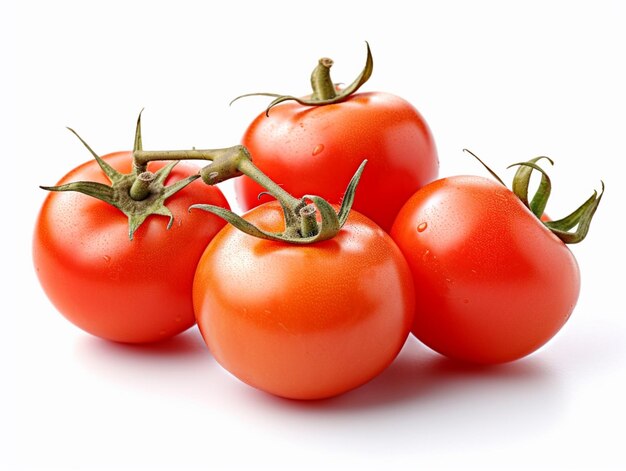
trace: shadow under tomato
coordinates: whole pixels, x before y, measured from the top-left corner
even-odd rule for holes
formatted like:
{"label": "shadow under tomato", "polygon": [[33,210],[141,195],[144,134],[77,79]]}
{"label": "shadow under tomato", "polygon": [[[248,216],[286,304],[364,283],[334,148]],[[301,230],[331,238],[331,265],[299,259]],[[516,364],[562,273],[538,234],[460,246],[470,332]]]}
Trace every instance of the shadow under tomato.
{"label": "shadow under tomato", "polygon": [[199,332],[195,326],[174,337],[157,342],[141,344],[136,344],[116,342],[105,340],[92,336],[86,336],[79,340],[79,348],[84,354],[86,350],[94,354],[102,354],[116,356],[131,356],[152,358],[162,361],[164,357],[172,359],[184,357],[185,361],[190,357],[210,355]]}
{"label": "shadow under tomato", "polygon": [[155,343],[134,345],[107,341],[91,336],[84,336],[78,339],[75,348],[76,357],[83,366],[85,373],[98,379],[117,384],[124,387],[143,389],[152,389],[155,384],[163,385],[182,384],[205,387],[198,384],[199,378],[216,363],[204,342],[198,329],[194,327],[168,340]]}
{"label": "shadow under tomato", "polygon": [[102,384],[102,388],[118,391],[129,390],[148,397],[159,397],[165,400],[181,400],[201,403],[205,401],[207,392],[212,390],[215,377],[219,372],[215,360],[206,346],[197,327],[192,328],[170,339],[157,343],[136,345],[111,342],[89,336],[83,336],[75,344],[75,354],[81,366],[85,382],[94,381]]}
{"label": "shadow under tomato", "polygon": [[393,407],[399,403],[409,402],[417,405],[465,394],[480,394],[489,390],[523,390],[533,388],[538,391],[554,386],[554,378],[541,362],[532,358],[528,358],[501,365],[477,365],[463,363],[451,360],[432,351],[411,337],[393,363],[380,375],[361,387],[337,397],[315,401],[300,401],[276,399],[295,409],[344,413],[355,412],[365,409]]}
{"label": "shadow under tomato", "polygon": [[306,438],[320,447],[326,446],[328,436],[343,436],[342,446],[346,449],[362,450],[362,444],[378,437],[385,442],[389,453],[405,453],[408,448],[414,452],[431,450],[433,446],[445,446],[444,452],[449,452],[451,446],[458,450],[470,449],[486,440],[496,443],[513,443],[521,438],[534,436],[553,427],[563,415],[567,402],[567,391],[557,369],[551,370],[539,355],[507,364],[489,367],[463,364],[451,361],[427,348],[414,338],[410,338],[397,358],[384,372],[364,386],[334,398],[315,401],[298,401],[279,398],[250,389],[240,407],[245,416],[255,418],[271,434],[280,439],[290,437],[294,429],[305,423],[311,432]]}

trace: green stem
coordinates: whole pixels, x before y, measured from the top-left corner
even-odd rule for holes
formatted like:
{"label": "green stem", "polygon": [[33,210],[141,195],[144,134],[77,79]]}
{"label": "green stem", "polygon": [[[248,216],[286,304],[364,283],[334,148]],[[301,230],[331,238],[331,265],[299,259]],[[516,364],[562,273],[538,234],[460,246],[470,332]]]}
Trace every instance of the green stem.
{"label": "green stem", "polygon": [[311,84],[313,91],[311,96],[311,100],[316,101],[321,101],[334,99],[337,95],[335,86],[331,79],[330,70],[333,64],[333,60],[325,57],[320,59],[317,66],[313,71],[311,77]]}
{"label": "green stem", "polygon": [[[190,206],[190,209],[203,209],[219,216],[247,234],[262,238],[299,244],[313,243],[334,237],[345,223],[354,199],[354,193],[365,163],[363,162],[348,185],[339,212],[323,199],[314,195],[304,195],[300,198],[294,197],[255,166],[247,149],[242,144],[228,148],[199,150],[159,151],[134,150],[133,155],[136,165],[147,165],[148,161],[159,160],[177,161],[182,160],[206,160],[211,162],[200,170],[200,176],[206,184],[213,185],[234,177],[245,175],[261,186],[281,204],[285,220],[285,230],[281,233],[270,233],[254,226],[233,212],[217,206],[199,204]],[[307,200],[313,202],[308,205]]]}
{"label": "green stem", "polygon": [[199,150],[195,149],[187,150],[147,151],[141,150],[134,151],[133,156],[136,166],[145,166],[151,161],[161,161],[166,160],[170,161],[191,160],[204,160],[213,161],[222,156],[240,152],[239,148],[243,146],[236,146],[228,148],[211,149]]}
{"label": "green stem", "polygon": [[187,160],[203,160],[212,162],[199,172],[205,184],[213,185],[237,176],[246,175],[257,183],[276,199],[280,202],[283,207],[295,216],[303,205],[302,200],[291,195],[254,165],[247,149],[242,144],[227,148],[156,151],[135,150],[133,154],[134,161],[136,166],[146,166],[148,162],[162,160],[172,161]]}
{"label": "green stem", "polygon": [[370,48],[367,42],[367,53],[366,62],[359,76],[349,85],[338,92],[330,77],[330,68],[333,64],[332,60],[328,58],[324,58],[320,59],[311,76],[311,84],[313,91],[311,95],[305,98],[297,96],[272,93],[252,93],[241,95],[232,100],[231,104],[240,98],[251,96],[269,96],[274,98],[265,111],[268,117],[270,109],[282,102],[293,100],[302,105],[307,106],[320,106],[338,103],[348,99],[352,95],[370,78],[373,71],[373,60]]}
{"label": "green stem", "polygon": [[[247,149],[242,144],[227,148],[196,150],[144,151],[142,146],[140,113],[136,127],[135,140],[132,153],[133,169],[129,174],[120,173],[94,152],[81,137],[73,131],[93,156],[112,185],[88,181],[43,188],[52,191],[77,191],[101,200],[118,209],[129,218],[129,237],[132,241],[135,232],[151,214],[169,217],[168,229],[172,226],[173,214],[164,204],[167,199],[196,179],[202,178],[205,183],[213,185],[237,176],[246,175],[260,185],[281,204],[285,220],[284,231],[276,233],[268,232],[249,223],[244,218],[221,206],[201,204],[192,205],[189,209],[201,209],[217,215],[249,235],[271,240],[300,244],[308,244],[330,239],[336,235],[345,223],[353,203],[355,190],[366,162],[361,164],[347,186],[338,212],[326,201],[317,195],[304,195],[299,199],[291,195],[254,165]],[[165,182],[179,160],[203,160],[211,162],[197,173],[166,186]],[[170,161],[154,173],[146,170],[150,161]]]}
{"label": "green stem", "polygon": [[242,159],[238,167],[240,171],[261,186],[284,206],[288,207],[295,212],[302,203],[300,199],[296,198],[290,194],[279,185],[272,180],[257,167],[256,167],[250,159]]}
{"label": "green stem", "polygon": [[190,160],[204,160],[214,162],[201,169],[201,175],[206,184],[213,185],[242,174],[246,175],[261,186],[284,206],[296,212],[301,204],[301,200],[294,197],[273,181],[253,164],[248,151],[244,146],[237,145],[227,148],[197,150],[199,149],[185,150],[153,151],[135,151],[133,156],[137,165],[147,165],[149,161],[165,160],[169,161]]}
{"label": "green stem", "polygon": [[300,234],[303,238],[314,236],[319,232],[319,226],[317,220],[317,210],[313,204],[308,204],[300,209],[301,225]]}
{"label": "green stem", "polygon": [[140,173],[133,182],[129,191],[130,196],[133,200],[137,201],[141,201],[148,197],[150,193],[150,188],[153,181],[155,180],[156,176],[153,172],[145,171]]}

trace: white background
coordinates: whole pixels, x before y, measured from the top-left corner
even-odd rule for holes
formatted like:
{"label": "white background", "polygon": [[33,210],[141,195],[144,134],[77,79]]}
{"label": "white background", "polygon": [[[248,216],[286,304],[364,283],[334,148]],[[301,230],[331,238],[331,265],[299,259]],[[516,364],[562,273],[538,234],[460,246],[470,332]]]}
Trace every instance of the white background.
{"label": "white background", "polygon": [[[616,469],[624,465],[626,325],[623,234],[626,118],[626,3],[620,1],[426,2],[277,2],[105,1],[2,1],[0,8],[2,185],[2,281],[0,469],[10,470],[383,469]],[[45,195],[36,185],[51,184],[90,156],[64,126],[72,126],[100,153],[131,148],[136,114],[144,107],[144,148],[151,149],[230,146],[237,143],[245,127],[268,101],[256,97],[227,106],[232,97],[255,90],[307,94],[309,73],[321,55],[335,58],[333,79],[348,83],[360,72],[368,40],[376,60],[374,74],[363,89],[389,91],[410,100],[427,118],[438,144],[442,175],[485,172],[461,150],[471,148],[509,179],[508,164],[543,154],[554,158],[554,190],[548,213],[559,217],[575,207],[605,180],[608,189],[587,240],[573,248],[584,279],[579,303],[569,323],[548,345],[524,360],[496,368],[475,368],[453,365],[411,339],[391,368],[366,386],[333,400],[303,403],[272,398],[235,380],[213,360],[195,328],[166,344],[143,347],[119,346],[90,337],[70,324],[49,304],[33,273],[30,250],[33,221]]]}

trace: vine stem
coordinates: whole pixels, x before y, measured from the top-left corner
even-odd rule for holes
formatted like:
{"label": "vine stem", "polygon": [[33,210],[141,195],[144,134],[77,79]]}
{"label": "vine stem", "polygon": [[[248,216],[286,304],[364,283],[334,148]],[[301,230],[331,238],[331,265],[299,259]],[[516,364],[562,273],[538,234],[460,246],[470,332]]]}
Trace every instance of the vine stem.
{"label": "vine stem", "polygon": [[[254,181],[262,187],[279,202],[282,208],[286,227],[282,233],[270,233],[252,225],[243,218],[229,210],[215,205],[193,204],[190,209],[199,209],[210,212],[224,219],[240,230],[252,236],[273,240],[301,244],[313,243],[334,237],[345,223],[354,199],[354,193],[364,167],[365,160],[360,166],[348,185],[338,213],[326,200],[314,195],[303,195],[300,199],[291,195],[253,164],[249,151],[242,145],[236,145],[228,148],[148,151],[143,150],[141,131],[141,112],[137,121],[132,157],[133,161],[133,173],[128,176],[132,183],[128,197],[138,203],[150,199],[155,180],[147,170],[148,163],[152,161],[169,161],[170,170],[180,160],[201,160],[210,162],[192,177],[201,177],[204,183],[212,186],[227,180],[244,175]],[[322,71],[318,81],[331,83],[328,73],[332,61],[320,60],[319,66]],[[163,193],[163,199],[169,196]]]}
{"label": "vine stem", "polygon": [[345,224],[353,202],[356,188],[366,162],[361,164],[349,183],[343,198],[338,212],[328,202],[316,195],[303,195],[300,199],[291,195],[254,165],[247,149],[242,144],[227,148],[197,150],[147,151],[136,149],[133,153],[135,167],[147,166],[148,162],[158,160],[178,161],[183,160],[203,160],[211,162],[198,172],[205,184],[213,185],[238,176],[245,175],[261,186],[281,204],[285,221],[285,230],[280,233],[267,232],[249,223],[245,219],[229,210],[213,205],[198,204],[192,205],[189,209],[201,209],[212,213],[224,219],[240,230],[250,235],[265,239],[300,244],[308,244],[333,238]]}
{"label": "vine stem", "polygon": [[133,157],[136,167],[145,167],[149,161],[160,161],[201,160],[213,162],[204,168],[200,172],[205,183],[212,185],[243,174],[252,179],[261,186],[284,206],[296,212],[302,204],[301,200],[291,195],[253,164],[252,159],[247,149],[242,144],[226,148],[179,150],[153,151],[137,150],[133,152]]}
{"label": "vine stem", "polygon": [[133,157],[137,166],[147,165],[150,161],[161,161],[166,160],[170,161],[191,160],[203,160],[212,161],[220,156],[232,153],[233,147],[229,148],[209,149],[200,150],[196,149],[186,150],[163,150],[153,151],[137,150],[133,152]]}
{"label": "vine stem", "polygon": [[302,204],[301,200],[293,196],[272,180],[257,167],[253,163],[250,159],[243,159],[239,165],[239,169],[241,172],[254,180],[275,198],[284,205],[288,207],[295,208]]}
{"label": "vine stem", "polygon": [[[110,185],[90,181],[75,182],[52,187],[42,186],[49,191],[76,191],[101,200],[120,210],[129,218],[129,238],[133,240],[133,234],[149,215],[169,216],[168,228],[172,226],[173,215],[164,203],[167,199],[200,177],[207,185],[215,185],[229,179],[245,175],[260,185],[281,204],[285,220],[285,230],[281,233],[268,232],[249,223],[244,218],[221,206],[202,204],[191,205],[189,209],[200,209],[215,214],[247,234],[265,239],[300,244],[308,244],[330,239],[336,235],[345,223],[353,203],[355,190],[366,162],[362,162],[346,188],[338,213],[330,203],[317,195],[304,195],[298,198],[291,195],[254,165],[247,149],[242,144],[226,148],[154,151],[143,151],[141,131],[141,112],[137,121],[132,157],[132,172],[125,174],[119,172],[97,155],[77,133],[70,129],[90,152],[111,183]],[[165,182],[175,165],[182,160],[202,160],[210,162],[196,173],[166,186]],[[168,161],[169,163],[153,173],[146,169],[150,161]]]}

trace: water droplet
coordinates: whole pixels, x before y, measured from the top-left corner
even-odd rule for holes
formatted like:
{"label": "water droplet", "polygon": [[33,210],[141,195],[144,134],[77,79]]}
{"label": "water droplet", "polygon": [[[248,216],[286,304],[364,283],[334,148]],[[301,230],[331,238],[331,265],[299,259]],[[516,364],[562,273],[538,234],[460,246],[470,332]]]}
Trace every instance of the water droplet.
{"label": "water droplet", "polygon": [[104,255],[103,258],[106,263],[109,263],[111,261],[111,257],[107,255]]}
{"label": "water droplet", "polygon": [[463,302],[464,304],[468,304],[469,303],[469,299],[465,298],[464,300],[463,298]]}
{"label": "water droplet", "polygon": [[324,146],[323,144],[319,144],[317,145],[316,145],[312,152],[313,157],[314,156],[319,154],[324,150]]}
{"label": "water droplet", "polygon": [[427,222],[422,222],[417,226],[417,230],[418,232],[422,232],[427,229],[428,225]]}

